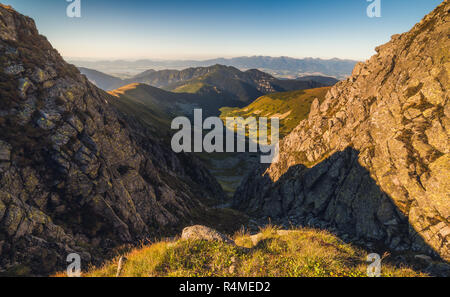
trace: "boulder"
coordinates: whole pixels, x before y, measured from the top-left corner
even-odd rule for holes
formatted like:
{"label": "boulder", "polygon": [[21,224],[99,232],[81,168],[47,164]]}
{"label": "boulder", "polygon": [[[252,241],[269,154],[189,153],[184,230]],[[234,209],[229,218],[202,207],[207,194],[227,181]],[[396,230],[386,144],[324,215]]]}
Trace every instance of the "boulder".
{"label": "boulder", "polygon": [[205,226],[199,225],[194,225],[196,226],[192,226],[184,228],[182,232],[182,236],[181,239],[184,240],[197,240],[214,241],[223,242],[227,243],[234,244],[234,241],[229,238],[225,235],[211,228]]}

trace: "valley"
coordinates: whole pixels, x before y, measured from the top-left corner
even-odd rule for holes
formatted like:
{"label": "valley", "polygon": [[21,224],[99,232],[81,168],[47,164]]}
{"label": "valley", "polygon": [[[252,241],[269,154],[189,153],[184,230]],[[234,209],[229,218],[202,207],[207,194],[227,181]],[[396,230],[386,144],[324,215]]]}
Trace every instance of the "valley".
{"label": "valley", "polygon": [[[231,106],[243,106],[241,101],[226,98],[240,98],[225,94],[241,94],[236,91],[236,85],[242,84],[241,80],[248,80],[246,73],[242,73],[236,69],[217,65],[210,69],[187,70],[179,72],[174,71],[169,75],[164,75],[164,79],[156,78],[161,75],[154,71],[146,72],[136,77],[142,83],[133,83],[109,92],[117,99],[111,101],[118,109],[138,119],[157,135],[169,143],[171,137],[175,131],[170,129],[170,123],[176,116],[186,116],[192,119],[194,109],[199,108],[203,110],[203,118],[220,115],[223,120],[228,115],[232,117],[251,116],[280,117],[282,122],[281,127],[281,136],[287,135],[298,123],[306,117],[313,99],[317,97],[322,100],[329,87],[301,90],[313,86],[332,85],[337,82],[334,78],[316,76],[296,81],[287,81],[280,82],[268,75],[255,71],[255,75],[259,78],[259,84],[264,85],[261,81],[262,77],[275,86],[267,89],[256,87],[267,92],[274,92],[276,87],[285,90],[279,84],[287,88],[300,88],[296,91],[270,94],[257,98],[262,93],[256,89],[252,92],[253,96],[249,98],[255,100],[248,107],[242,108],[243,112],[237,107]],[[193,153],[202,161],[219,182],[230,199],[248,172],[258,163],[260,158],[258,153]],[[174,80],[180,80],[187,75],[188,78],[195,77],[194,71],[198,71],[202,74],[207,71],[208,75],[175,83]],[[275,113],[286,113],[292,110],[295,112],[286,119]],[[146,84],[153,83],[158,86],[173,85],[165,90]],[[262,115],[257,113],[259,106],[264,106],[265,111]],[[238,74],[238,79],[234,78],[228,83],[225,77],[234,77]],[[172,77],[176,72],[180,76],[176,79]],[[266,109],[274,111],[271,115]],[[213,89],[212,93],[206,89]],[[90,79],[95,82],[94,78]]]}

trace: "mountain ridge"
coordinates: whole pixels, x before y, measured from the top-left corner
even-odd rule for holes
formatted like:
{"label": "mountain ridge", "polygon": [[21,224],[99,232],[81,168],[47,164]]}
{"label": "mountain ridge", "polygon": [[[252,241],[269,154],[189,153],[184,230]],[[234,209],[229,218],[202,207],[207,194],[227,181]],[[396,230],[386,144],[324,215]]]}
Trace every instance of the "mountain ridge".
{"label": "mountain ridge", "polygon": [[72,64],[82,67],[97,69],[104,72],[127,72],[132,69],[134,73],[138,73],[145,69],[156,69],[158,70],[170,68],[178,70],[193,67],[207,67],[217,64],[221,64],[238,68],[242,71],[250,69],[259,69],[272,75],[281,76],[292,78],[315,74],[315,75],[332,76],[338,79],[343,79],[350,75],[354,65],[359,61],[353,60],[335,58],[331,59],[309,58],[274,57],[266,56],[252,56],[244,57],[226,58],[218,58],[201,61],[189,60],[173,60],[163,61],[147,60],[127,61],[123,60],[109,61],[94,61],[70,60]]}
{"label": "mountain ridge", "polygon": [[115,98],[94,86],[73,66],[65,62],[44,36],[40,35],[33,20],[11,9],[0,5],[0,128],[0,218],[0,274],[23,273],[29,275],[47,275],[51,272],[66,267],[66,255],[77,252],[84,263],[100,263],[113,254],[115,249],[121,245],[134,244],[149,237],[164,235],[179,231],[184,225],[208,216],[209,208],[224,196],[219,184],[196,158],[182,154],[176,154],[133,118],[120,112],[108,102]]}
{"label": "mountain ridge", "polygon": [[[235,67],[220,65],[214,65],[209,67],[188,68],[180,71],[176,70],[163,70],[159,71],[149,70],[139,74],[131,78],[122,80],[99,72],[83,68],[80,69],[92,82],[97,83],[99,87],[103,86],[106,90],[114,87],[121,88],[125,86],[138,83],[164,89],[166,91],[178,93],[188,93],[192,95],[185,95],[189,100],[195,94],[204,99],[200,100],[211,104],[216,100],[217,112],[222,106],[241,107],[251,102],[262,95],[275,92],[307,89],[332,85],[338,81],[334,78],[317,76],[310,76],[294,80],[286,80],[278,79],[269,74],[263,72],[256,69],[252,69],[245,71],[241,71]],[[100,81],[103,77],[105,81]]]}
{"label": "mountain ridge", "polygon": [[221,117],[223,120],[228,117],[241,117],[245,119],[250,117],[254,117],[257,119],[260,117],[272,118],[270,117],[278,117],[280,121],[279,134],[280,132],[280,139],[290,133],[301,121],[307,117],[312,103],[316,98],[322,103],[327,92],[332,87],[323,87],[321,88],[317,88],[269,94],[258,98],[249,105],[243,108],[232,108],[226,107],[221,109]]}
{"label": "mountain ridge", "polygon": [[273,164],[268,168],[260,168],[244,180],[234,197],[234,207],[252,213],[261,218],[270,217],[284,222],[333,229],[350,238],[365,243],[382,243],[391,250],[423,252],[450,260],[450,230],[449,139],[450,120],[449,89],[449,63],[450,1],[445,1],[407,33],[392,36],[391,41],[376,48],[377,54],[365,63],[357,64],[351,77],[331,88],[323,102],[313,102],[308,118],[300,123],[292,132],[281,141],[279,162]]}

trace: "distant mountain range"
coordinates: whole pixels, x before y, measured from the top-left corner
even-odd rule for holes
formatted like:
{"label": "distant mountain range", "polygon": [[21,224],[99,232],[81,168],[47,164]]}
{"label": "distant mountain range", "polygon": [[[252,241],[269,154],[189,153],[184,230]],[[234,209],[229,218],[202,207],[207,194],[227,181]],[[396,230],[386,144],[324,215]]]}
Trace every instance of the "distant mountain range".
{"label": "distant mountain range", "polygon": [[250,69],[257,69],[281,78],[295,78],[310,75],[314,75],[331,76],[340,79],[342,79],[350,75],[357,61],[351,60],[335,59],[327,59],[309,58],[299,59],[287,57],[254,56],[252,57],[220,58],[201,61],[189,60],[171,60],[163,61],[147,60],[127,61],[123,60],[105,61],[93,61],[77,60],[73,59],[69,61],[79,67],[84,67],[93,69],[112,74],[120,74],[121,76],[125,74],[134,75],[148,69],[153,69],[157,70],[170,69],[180,70],[192,67],[206,67],[218,64],[235,67],[243,71]]}
{"label": "distant mountain range", "polygon": [[80,67],[79,69],[82,74],[86,75],[90,81],[100,88],[106,90],[112,90],[120,87],[123,86],[123,80],[119,78],[91,69]]}
{"label": "distant mountain range", "polygon": [[[143,72],[129,79],[122,79],[93,70],[85,68],[80,68],[81,73],[86,75],[88,79],[102,89],[110,91],[132,84],[144,84],[169,91],[173,93],[184,93],[188,101],[203,102],[201,108],[207,108],[211,112],[214,110],[218,113],[219,108],[225,106],[238,107],[242,107],[250,103],[257,98],[266,94],[296,90],[300,90],[334,85],[338,81],[332,77],[310,76],[292,80],[284,79],[278,79],[269,74],[254,69],[243,72],[234,67],[219,65],[207,67],[189,68],[181,71],[175,70],[163,70],[159,71],[149,70]],[[191,95],[195,95],[197,99],[193,100]]]}

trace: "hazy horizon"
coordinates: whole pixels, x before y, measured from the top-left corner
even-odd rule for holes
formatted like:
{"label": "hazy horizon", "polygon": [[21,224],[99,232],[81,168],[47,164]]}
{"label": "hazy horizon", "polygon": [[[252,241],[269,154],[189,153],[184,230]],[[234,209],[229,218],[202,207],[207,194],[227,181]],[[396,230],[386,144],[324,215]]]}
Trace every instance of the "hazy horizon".
{"label": "hazy horizon", "polygon": [[65,58],[73,60],[139,60],[143,59],[156,60],[202,60],[248,56],[288,57],[302,59],[308,57],[326,59],[333,58],[364,61],[375,53],[374,48],[389,41],[391,35],[405,32],[439,4],[442,0],[399,0],[395,1],[381,0],[382,14],[381,18],[369,18],[366,14],[367,6],[371,3],[364,0],[350,0],[346,1],[326,0],[321,1],[281,0],[276,2],[265,0],[244,2],[235,0],[224,2],[198,0],[187,2],[177,0],[169,1],[135,1],[81,0],[82,18],[67,18],[66,9],[69,4],[66,0],[44,0],[40,1],[26,0],[0,0],[4,4],[10,5],[20,12],[33,18],[39,30]]}
{"label": "hazy horizon", "polygon": [[194,61],[199,62],[218,59],[224,59],[247,58],[261,57],[278,58],[286,58],[302,60],[305,59],[311,59],[332,60],[336,59],[338,60],[359,61],[363,60],[348,59],[336,57],[329,58],[313,57],[303,57],[281,56],[245,55],[239,56],[231,56],[227,57],[221,56],[213,56],[209,58],[187,59],[189,58],[175,58],[171,59],[144,57],[126,58],[104,57],[106,58],[101,57],[97,58],[93,57],[76,57],[62,56],[68,60],[74,60],[96,62],[106,61],[110,62],[119,61],[135,62],[141,60],[146,60],[158,62],[183,61]]}

